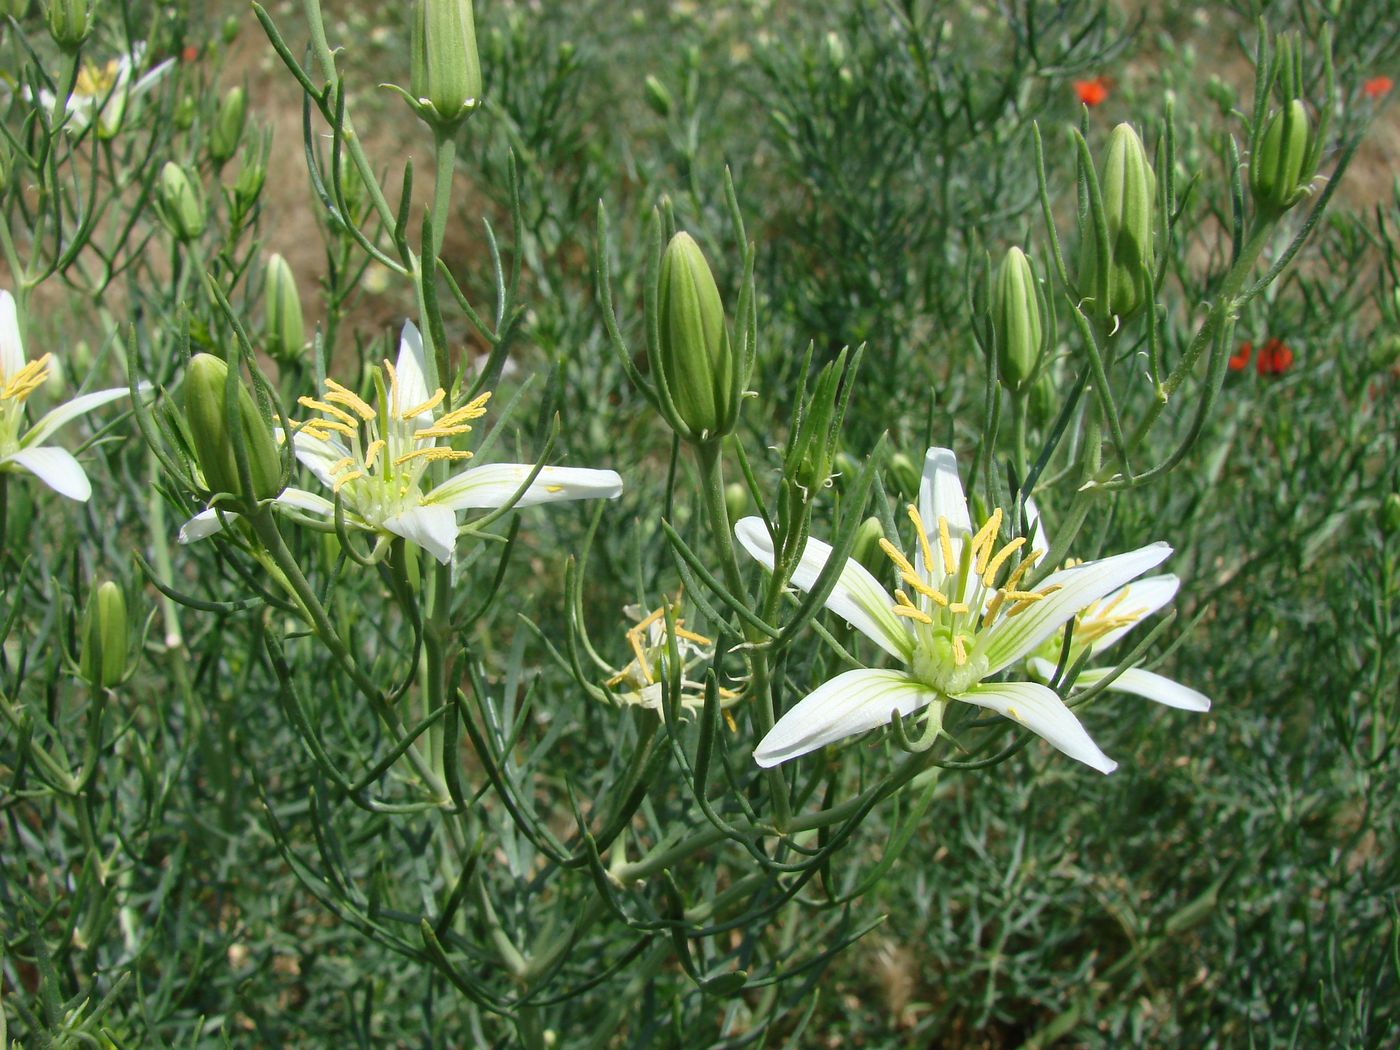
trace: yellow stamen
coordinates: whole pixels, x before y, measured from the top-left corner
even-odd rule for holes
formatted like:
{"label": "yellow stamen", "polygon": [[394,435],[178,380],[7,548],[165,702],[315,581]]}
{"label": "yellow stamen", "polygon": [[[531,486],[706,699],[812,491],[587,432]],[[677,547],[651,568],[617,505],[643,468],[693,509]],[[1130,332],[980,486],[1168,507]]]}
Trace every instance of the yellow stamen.
{"label": "yellow stamen", "polygon": [[300,429],[324,440],[327,436],[327,432],[333,432],[352,438],[357,432],[357,428],[332,419],[314,419],[306,421]]}
{"label": "yellow stamen", "polygon": [[358,426],[358,420],[350,414],[330,403],[307,396],[300,396],[297,403],[309,409],[327,414],[339,421],[353,427]]}
{"label": "yellow stamen", "polygon": [[327,467],[328,472],[332,474],[339,473],[352,464],[356,463],[356,458],[353,456],[346,456],[334,462]]}
{"label": "yellow stamen", "polygon": [[364,461],[366,469],[371,469],[379,453],[387,447],[385,439],[376,439],[366,448]]}
{"label": "yellow stamen", "polygon": [[355,470],[338,477],[333,484],[333,492],[337,493],[347,484],[357,479],[365,476],[364,470]]}
{"label": "yellow stamen", "polygon": [[469,432],[473,429],[468,425],[449,426],[445,427],[439,424],[433,426],[416,430],[414,434],[414,440],[427,440],[441,437],[448,438]]}
{"label": "yellow stamen", "polygon": [[486,414],[485,405],[492,395],[489,391],[480,395],[467,404],[447,413],[438,420],[438,425],[453,426],[459,425],[478,418]]}
{"label": "yellow stamen", "polygon": [[928,571],[932,573],[933,559],[931,547],[924,523],[916,506],[911,503],[908,507],[908,514],[915,527],[920,549]]}
{"label": "yellow stamen", "polygon": [[909,576],[917,576],[915,568],[908,560],[905,555],[886,538],[881,538],[878,543],[882,551],[891,559],[902,574]]}
{"label": "yellow stamen", "polygon": [[1103,608],[1099,614],[1101,616],[1108,616],[1128,598],[1129,588],[1123,587],[1119,592],[1115,598],[1108,605]]}
{"label": "yellow stamen", "polygon": [[387,358],[383,363],[384,369],[390,380],[390,401],[389,410],[391,415],[397,415],[399,394],[397,375],[395,367]]}
{"label": "yellow stamen", "polygon": [[406,421],[425,413],[429,412],[443,401],[446,395],[444,390],[440,388],[425,401],[400,413],[400,418]]}
{"label": "yellow stamen", "polygon": [[954,614],[965,614],[970,611],[967,604],[959,601],[950,603],[948,607],[949,611]]}
{"label": "yellow stamen", "polygon": [[982,621],[982,626],[985,628],[990,626],[1000,610],[1006,598],[1006,591],[999,591],[991,600]]}
{"label": "yellow stamen", "polygon": [[377,412],[355,393],[332,379],[328,378],[325,381],[326,390],[324,401],[345,405],[350,408],[366,422],[375,420]]}
{"label": "yellow stamen", "polygon": [[941,605],[947,605],[947,599],[916,575],[908,572],[901,574],[901,580],[920,594],[933,600]]}
{"label": "yellow stamen", "polygon": [[1003,516],[1000,508],[995,508],[991,515],[973,537],[971,543],[975,558],[974,570],[980,575],[985,571],[988,557],[998,535]]}
{"label": "yellow stamen", "polygon": [[417,457],[429,462],[444,460],[457,460],[471,458],[472,452],[463,450],[455,450],[444,447],[427,447],[414,450],[398,457],[393,462],[394,467],[401,466]]}
{"label": "yellow stamen", "polygon": [[675,633],[678,638],[690,641],[699,645],[709,645],[714,644],[712,640],[697,633],[684,629],[680,628],[680,621],[677,621]]}
{"label": "yellow stamen", "polygon": [[1022,578],[1043,555],[1041,550],[1033,550],[1012,572],[1003,585],[1006,590],[1014,589]]}
{"label": "yellow stamen", "polygon": [[1019,722],[1022,721],[1021,715],[1014,706],[1008,705],[1007,712],[1009,717]]}
{"label": "yellow stamen", "polygon": [[952,647],[955,667],[960,667],[964,665],[968,659],[962,636],[955,634],[952,639]]}
{"label": "yellow stamen", "polygon": [[955,572],[956,562],[953,553],[950,535],[946,517],[940,516],[938,520],[938,527],[940,547],[943,560],[943,572],[948,573]]}
{"label": "yellow stamen", "polygon": [[994,587],[995,577],[1002,565],[1026,542],[1025,537],[1018,537],[1007,544],[989,561],[982,575],[984,585],[989,588]]}
{"label": "yellow stamen", "polygon": [[930,625],[933,621],[929,616],[918,609],[902,605],[895,605],[891,610],[894,615],[909,618],[926,625]]}
{"label": "yellow stamen", "polygon": [[0,395],[2,399],[23,401],[48,380],[49,366],[52,354],[46,353],[36,361],[28,362],[9,379]]}

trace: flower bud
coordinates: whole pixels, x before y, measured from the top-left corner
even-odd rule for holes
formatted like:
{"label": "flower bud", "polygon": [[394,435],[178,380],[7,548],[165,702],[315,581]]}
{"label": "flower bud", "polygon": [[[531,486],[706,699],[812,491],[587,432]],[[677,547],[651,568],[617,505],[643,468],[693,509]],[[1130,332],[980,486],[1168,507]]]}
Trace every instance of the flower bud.
{"label": "flower bud", "polygon": [[173,109],[171,119],[174,127],[182,131],[187,130],[193,125],[195,117],[198,111],[198,104],[193,95],[185,94],[177,101]]}
{"label": "flower bud", "polygon": [[482,92],[482,77],[475,36],[472,0],[416,0],[411,47],[411,94],[420,104],[420,115],[431,121],[452,125],[469,115],[479,104]]}
{"label": "flower bud", "polygon": [[90,0],[47,0],[45,7],[45,16],[48,29],[53,40],[60,48],[69,53],[76,52],[86,40],[91,31],[93,23],[93,6]]}
{"label": "flower bud", "polygon": [[221,25],[220,34],[222,40],[225,45],[232,45],[237,38],[241,30],[242,21],[235,15],[227,15]]}
{"label": "flower bud", "polygon": [[659,337],[653,364],[664,400],[674,409],[672,424],[686,439],[703,442],[719,438],[731,432],[737,420],[742,381],[738,375],[725,324],[724,309],[714,278],[698,244],[684,231],[673,236],[662,257],[657,294]]}
{"label": "flower bud", "polygon": [[0,0],[0,18],[11,17],[18,20],[24,17],[30,5],[30,0]]}
{"label": "flower bud", "polygon": [[1081,220],[1078,270],[1079,294],[1089,302],[1090,310],[1103,322],[1130,317],[1149,302],[1153,287],[1153,241],[1156,183],[1141,140],[1129,124],[1121,123],[1112,132],[1099,180],[1108,237],[1107,256],[1101,259],[1092,211]]}
{"label": "flower bud", "polygon": [[878,517],[872,516],[865,519],[857,529],[850,556],[873,574],[880,575],[888,568],[889,562],[879,544],[884,537],[883,529]]}
{"label": "flower bud", "polygon": [[726,508],[730,522],[735,522],[745,515],[749,504],[749,495],[746,486],[738,482],[732,482],[726,486],[724,492]]}
{"label": "flower bud", "polygon": [[[184,384],[185,414],[195,457],[211,493],[231,493],[240,503],[246,502],[225,407],[229,368],[224,361],[210,354],[198,354],[191,361]],[[282,462],[271,428],[263,418],[247,389],[239,382],[236,393],[237,419],[252,484],[252,501],[270,499],[281,491]]]}
{"label": "flower bud", "polygon": [[889,457],[889,472],[895,488],[905,499],[913,498],[918,492],[920,480],[920,473],[909,456],[902,452],[897,452]]}
{"label": "flower bud", "polygon": [[238,149],[244,128],[246,116],[246,94],[241,86],[235,86],[226,94],[219,107],[209,138],[209,154],[216,164],[222,164],[232,158]]}
{"label": "flower bud", "polygon": [[660,80],[653,75],[649,75],[645,78],[644,85],[646,99],[649,106],[659,117],[665,118],[670,115],[673,105],[673,100],[670,92]]}
{"label": "flower bud", "polygon": [[233,192],[238,202],[245,210],[253,204],[260,194],[267,175],[266,157],[257,152],[246,152],[242,164],[234,181]]}
{"label": "flower bud", "polygon": [[264,275],[265,329],[265,340],[267,352],[279,361],[291,360],[300,354],[305,344],[303,317],[297,287],[290,267],[281,255],[274,253],[270,258]]}
{"label": "flower bud", "polygon": [[204,232],[206,219],[204,198],[198,180],[191,178],[179,164],[169,161],[161,170],[158,189],[161,214],[167,227],[176,238],[183,241],[193,240]]}
{"label": "flower bud", "polygon": [[1038,289],[1031,263],[1018,246],[1009,249],[998,270],[992,304],[993,339],[996,349],[999,377],[1008,390],[1015,392],[1028,381],[1035,369],[1043,345],[1043,330]]}
{"label": "flower bud", "polygon": [[120,684],[127,670],[129,643],[127,612],[125,597],[119,585],[109,579],[90,592],[83,620],[79,668],[82,678],[95,688],[109,688]]}
{"label": "flower bud", "polygon": [[1281,110],[1271,114],[1258,141],[1250,169],[1250,190],[1257,208],[1267,214],[1278,214],[1292,207],[1305,196],[1314,173],[1310,168],[1312,148],[1310,123],[1306,108],[1300,99],[1294,98]]}
{"label": "flower bud", "polygon": [[1391,492],[1384,499],[1381,510],[1381,523],[1383,531],[1388,535],[1394,535],[1400,532],[1400,493]]}
{"label": "flower bud", "polygon": [[1029,404],[1031,419],[1035,425],[1042,426],[1050,422],[1059,410],[1056,384],[1054,378],[1047,370],[1040,375],[1031,388]]}

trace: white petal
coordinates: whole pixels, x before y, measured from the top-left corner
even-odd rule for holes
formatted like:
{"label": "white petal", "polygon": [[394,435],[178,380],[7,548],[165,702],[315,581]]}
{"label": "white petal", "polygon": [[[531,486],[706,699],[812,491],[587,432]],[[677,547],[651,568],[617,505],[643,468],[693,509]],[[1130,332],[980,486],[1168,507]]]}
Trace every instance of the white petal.
{"label": "white petal", "polygon": [[[959,558],[961,541],[972,534],[971,521],[954,454],[949,448],[929,448],[925,457],[919,495],[919,511],[930,539],[935,563],[931,577],[937,585],[945,573],[955,571],[956,566],[944,566],[938,536],[938,519],[946,518],[955,556]],[[915,568],[924,573],[922,550],[916,550]]]}
{"label": "white petal", "polygon": [[1054,691],[1042,685],[1026,682],[1007,682],[981,685],[952,698],[992,710],[1023,725],[1069,756],[1105,774],[1117,769],[1117,764],[1101,751],[1075,716]]}
{"label": "white petal", "polygon": [[[280,505],[324,516],[333,520],[335,512],[333,502],[319,495],[297,488],[289,487],[277,496],[274,502]],[[360,524],[359,517],[346,509],[345,516],[347,523]]]}
{"label": "white petal", "polygon": [[769,767],[810,752],[829,743],[891,722],[893,711],[897,710],[906,717],[938,698],[937,692],[917,682],[902,671],[860,669],[846,672],[823,684],[784,714],[756,748],[754,758],[759,766]]}
{"label": "white petal", "polygon": [[[335,479],[329,468],[350,455],[349,450],[338,441],[315,436],[305,430],[294,432],[293,445],[296,458],[306,467],[325,485],[333,488]],[[281,433],[279,429],[278,434],[280,439]]]}
{"label": "white petal", "polygon": [[1025,510],[1028,523],[1028,542],[1030,551],[1039,550],[1043,552],[1048,552],[1050,548],[1050,541],[1033,498],[1029,497],[1025,501]]}
{"label": "white petal", "polygon": [[421,547],[444,564],[451,561],[457,536],[457,527],[454,511],[442,506],[417,506],[383,521],[383,528]]}
{"label": "white petal", "polygon": [[[848,560],[824,605],[893,656],[907,662],[914,646],[909,629],[890,611],[895,601],[874,576],[854,559]],[[770,571],[774,569],[775,555],[771,539],[761,518],[748,516],[735,524],[735,535],[746,551]],[[791,580],[793,585],[804,591],[810,591],[833,552],[831,546],[817,539],[809,538]]]}
{"label": "white petal", "polygon": [[173,70],[175,61],[172,57],[158,64],[139,78],[136,83],[131,86],[129,97],[134,98],[147,91],[160,79]]}
{"label": "white petal", "polygon": [[221,516],[218,510],[211,508],[197,514],[182,525],[178,534],[178,542],[182,544],[197,542],[222,530],[225,522],[235,520],[239,515],[235,513],[224,511]]}
{"label": "white petal", "polygon": [[83,469],[72,455],[63,449],[51,446],[21,448],[7,457],[8,461],[16,463],[36,476],[61,495],[80,501],[87,501],[92,493],[90,483]]}
{"label": "white petal", "polygon": [[[26,446],[40,443],[62,426],[96,408],[129,395],[129,388],[122,387],[98,391],[82,395],[54,408],[43,416],[26,434],[23,439]],[[145,389],[149,389],[149,384],[143,384]]]}
{"label": "white petal", "polygon": [[0,379],[8,379],[22,369],[26,363],[25,354],[18,324],[17,307],[12,294],[7,290],[0,290]]}
{"label": "white petal", "polygon": [[[1203,713],[1211,708],[1211,700],[1203,694],[1182,684],[1158,674],[1138,668],[1129,668],[1108,685],[1107,689],[1130,693],[1176,709]],[[1076,680],[1076,686],[1088,687],[1108,676],[1112,669],[1085,669]]]}
{"label": "white petal", "polygon": [[[402,331],[399,353],[395,366],[397,381],[397,402],[390,407],[396,416],[408,409],[426,402],[430,395],[426,381],[426,360],[420,331],[411,322],[406,322]],[[422,426],[431,426],[432,413],[421,413],[417,418]]]}
{"label": "white petal", "polygon": [[[459,510],[477,508],[496,508],[505,505],[520,488],[535,467],[531,464],[490,464],[468,469],[443,482],[427,495],[425,502]],[[622,480],[615,471],[544,466],[514,506],[523,507],[545,503],[595,498],[616,498],[622,492]]]}
{"label": "white petal", "polygon": [[1054,584],[1060,588],[1013,617],[1003,616],[990,630],[980,634],[975,654],[985,655],[989,662],[987,674],[993,674],[1025,656],[1081,610],[1164,560],[1173,552],[1171,546],[1159,542],[1126,553],[1079,565],[1052,574],[1035,589],[1042,592]]}
{"label": "white petal", "polygon": [[[1152,577],[1132,583],[1105,597],[1100,604],[1100,609],[1108,609],[1126,591],[1126,596],[1107,615],[1111,617],[1120,617],[1132,614],[1136,617],[1133,621],[1107,632],[1093,642],[1091,652],[1098,652],[1112,645],[1135,627],[1143,619],[1163,607],[1175,597],[1180,585],[1179,578],[1171,574]],[[1094,623],[1097,617],[1091,615],[1082,621],[1085,625]]]}

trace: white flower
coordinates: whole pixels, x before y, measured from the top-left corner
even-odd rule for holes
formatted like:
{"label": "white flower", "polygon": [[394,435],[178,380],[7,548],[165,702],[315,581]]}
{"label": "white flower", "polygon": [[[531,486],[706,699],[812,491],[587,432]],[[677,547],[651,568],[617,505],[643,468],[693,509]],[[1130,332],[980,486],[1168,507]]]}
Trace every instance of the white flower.
{"label": "white flower", "polygon": [[[833,741],[889,723],[895,710],[905,717],[931,704],[933,725],[939,726],[948,703],[959,701],[990,709],[1027,727],[1070,756],[1106,774],[1116,768],[1054,691],[1037,682],[989,680],[1026,657],[1076,614],[1171,555],[1165,542],[1053,573],[1033,590],[1018,586],[1044,552],[1026,548],[1024,536],[996,548],[1004,513],[998,508],[974,531],[951,450],[930,448],[926,456],[918,505],[907,508],[918,538],[912,562],[887,539],[880,545],[898,569],[903,586],[891,596],[869,570],[849,559],[824,604],[902,663],[903,669],[848,671],[825,683],[786,712],[755,749],[755,761],[766,768],[807,753]],[[748,553],[772,571],[774,547],[761,519],[749,517],[736,524],[736,535]],[[814,539],[808,541],[791,581],[805,591],[814,585],[831,554],[831,546]]]}
{"label": "white flower", "polygon": [[49,377],[54,358],[48,352],[34,362],[27,362],[19,329],[16,304],[9,290],[0,290],[0,471],[23,470],[33,474],[60,494],[81,501],[89,500],[91,485],[82,467],[72,455],[64,449],[43,443],[60,427],[102,405],[127,395],[128,388],[115,388],[82,395],[52,409],[22,435],[20,431],[25,419],[25,402]]}
{"label": "white flower", "polygon": [[[634,659],[605,682],[609,688],[619,690],[617,696],[623,703],[662,711],[662,662],[668,651],[666,616],[668,606],[664,605],[642,616],[641,607],[629,606],[623,611],[639,621],[625,633]],[[704,683],[685,678],[685,674],[712,659],[714,643],[711,639],[685,628],[683,620],[677,617],[674,621],[674,639],[681,666],[679,705],[692,713],[704,705]],[[721,687],[718,692],[721,707],[728,707],[738,700],[739,693]]]}
{"label": "white flower", "polygon": [[[534,470],[533,464],[492,464],[459,471],[425,493],[422,480],[432,462],[467,460],[472,454],[442,442],[471,431],[470,422],[484,415],[489,392],[450,412],[439,414],[445,391],[427,391],[421,335],[412,323],[404,325],[397,362],[375,372],[377,408],[346,387],[328,378],[322,398],[301,397],[298,404],[320,414],[293,429],[293,447],[299,461],[343,500],[345,525],[382,535],[398,536],[423,548],[444,564],[450,562],[458,535],[457,512],[474,508],[498,508],[507,505]],[[544,466],[513,506],[522,506],[589,498],[614,498],[620,494],[623,482],[615,471]],[[290,487],[275,499],[277,504],[335,519],[335,502],[315,493]],[[220,530],[221,514],[210,508],[187,522],[180,532],[180,542],[191,542]]]}
{"label": "white flower", "polygon": [[[1146,578],[1124,586],[1081,610],[1074,618],[1067,667],[1072,665],[1086,652],[1093,656],[1114,644],[1141,621],[1166,605],[1175,597],[1181,581],[1174,574]],[[1202,712],[1210,710],[1211,701],[1202,693],[1156,673],[1137,668],[1127,668],[1105,688],[1134,694],[1176,709]],[[1055,672],[1063,648],[1064,632],[1063,627],[1048,638],[1026,658],[1026,667],[1034,678],[1048,682]],[[1026,504],[1033,545],[1048,549],[1049,543],[1033,500]],[[1077,686],[1090,687],[1112,674],[1113,667],[1095,668],[1082,669],[1075,681]]]}
{"label": "white flower", "polygon": [[[66,101],[67,122],[65,126],[74,133],[82,133],[96,118],[98,134],[103,138],[112,138],[119,131],[129,102],[148,91],[174,67],[174,59],[167,59],[144,73],[133,84],[131,79],[140,69],[146,46],[144,42],[135,42],[130,53],[100,66],[90,61],[84,62],[75,81],[73,90]],[[38,103],[50,111],[56,100],[52,91],[39,91]]]}

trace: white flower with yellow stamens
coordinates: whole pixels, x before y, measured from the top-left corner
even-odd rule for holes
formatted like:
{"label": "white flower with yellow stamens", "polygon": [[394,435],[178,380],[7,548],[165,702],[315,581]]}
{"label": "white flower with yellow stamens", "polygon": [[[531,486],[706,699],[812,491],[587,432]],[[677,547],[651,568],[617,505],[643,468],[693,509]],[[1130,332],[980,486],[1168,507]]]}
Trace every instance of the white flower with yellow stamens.
{"label": "white flower with yellow stamens", "polygon": [[[854,559],[848,561],[824,604],[902,663],[903,669],[860,669],[846,672],[817,688],[783,715],[754,751],[755,761],[768,768],[832,742],[891,722],[896,710],[903,718],[931,704],[932,727],[940,726],[948,703],[959,701],[990,709],[1025,726],[1071,757],[1107,774],[1116,768],[1054,691],[1037,682],[990,680],[1026,657],[1075,615],[1171,555],[1165,542],[1053,573],[1033,589],[1022,584],[1043,553],[1019,538],[997,546],[1003,514],[998,508],[974,531],[952,451],[931,448],[926,456],[918,504],[907,509],[918,539],[912,562],[887,539],[881,545],[899,572],[902,584],[892,597],[875,577]],[[749,517],[736,524],[736,537],[750,554],[771,571],[774,564],[774,545],[761,519]],[[790,582],[806,591],[815,584],[833,549],[814,538],[808,542]]]}
{"label": "white flower with yellow stamens", "polygon": [[82,395],[52,409],[21,436],[27,398],[48,381],[55,360],[47,353],[33,362],[27,361],[19,329],[16,304],[9,290],[0,290],[0,471],[22,470],[33,474],[60,494],[79,501],[87,501],[91,494],[90,482],[78,461],[67,450],[42,443],[62,426],[97,407],[127,395],[128,388],[115,388]]}
{"label": "white flower with yellow stamens", "polygon": [[[445,443],[472,430],[470,423],[485,414],[489,392],[447,413],[438,414],[446,392],[426,389],[424,354],[419,330],[409,322],[403,329],[398,358],[375,372],[376,402],[373,406],[348,388],[328,378],[321,398],[301,397],[298,404],[320,414],[294,427],[292,442],[297,459],[342,500],[345,525],[385,536],[397,536],[421,547],[445,564],[451,559],[458,533],[457,512],[475,508],[499,508],[509,503],[535,468],[533,464],[494,464],[459,471],[426,492],[422,482],[432,462],[468,460],[473,454]],[[524,507],[540,503],[619,496],[623,484],[615,471],[544,466],[513,505]],[[336,504],[322,495],[290,487],[274,500],[278,505],[334,518]],[[181,542],[192,542],[221,528],[221,514],[210,508],[190,520],[181,531]]]}
{"label": "white flower with yellow stamens", "polygon": [[[86,130],[95,120],[100,138],[111,138],[120,130],[129,103],[149,90],[174,68],[174,59],[167,59],[146,72],[133,82],[132,77],[140,68],[145,52],[145,42],[136,42],[129,54],[100,65],[86,60],[79,69],[72,91],[66,101],[67,122],[64,127],[76,134]],[[51,111],[56,100],[52,92],[41,90],[38,94],[38,104]]]}
{"label": "white flower with yellow stamens", "polygon": [[[662,679],[662,662],[669,651],[666,624],[667,606],[663,605],[640,618],[638,623],[626,632],[627,641],[634,655],[632,660],[605,683],[623,703],[661,711],[663,698]],[[704,706],[704,684],[684,677],[687,673],[712,659],[714,642],[710,639],[685,628],[683,619],[673,620],[675,644],[681,665],[679,705],[692,713]],[[721,707],[728,707],[738,700],[739,693],[720,687],[718,694]],[[625,611],[634,618],[640,616],[640,607],[628,606]]]}
{"label": "white flower with yellow stamens", "polygon": [[[1179,589],[1180,581],[1175,575],[1167,574],[1139,580],[1124,586],[1085,608],[1074,617],[1067,667],[1073,666],[1086,652],[1092,657],[1114,644],[1144,619],[1171,602]],[[1140,668],[1126,668],[1106,688],[1136,695],[1176,709],[1202,712],[1210,710],[1211,700],[1203,694],[1166,677]],[[1027,657],[1026,666],[1033,678],[1047,682],[1052,678],[1062,654],[1064,634],[1063,628],[1054,633]],[[1033,501],[1027,501],[1027,512],[1033,544],[1049,549],[1043,525]],[[1097,668],[1082,669],[1075,680],[1075,686],[1087,688],[1108,677],[1113,671],[1112,667]]]}

